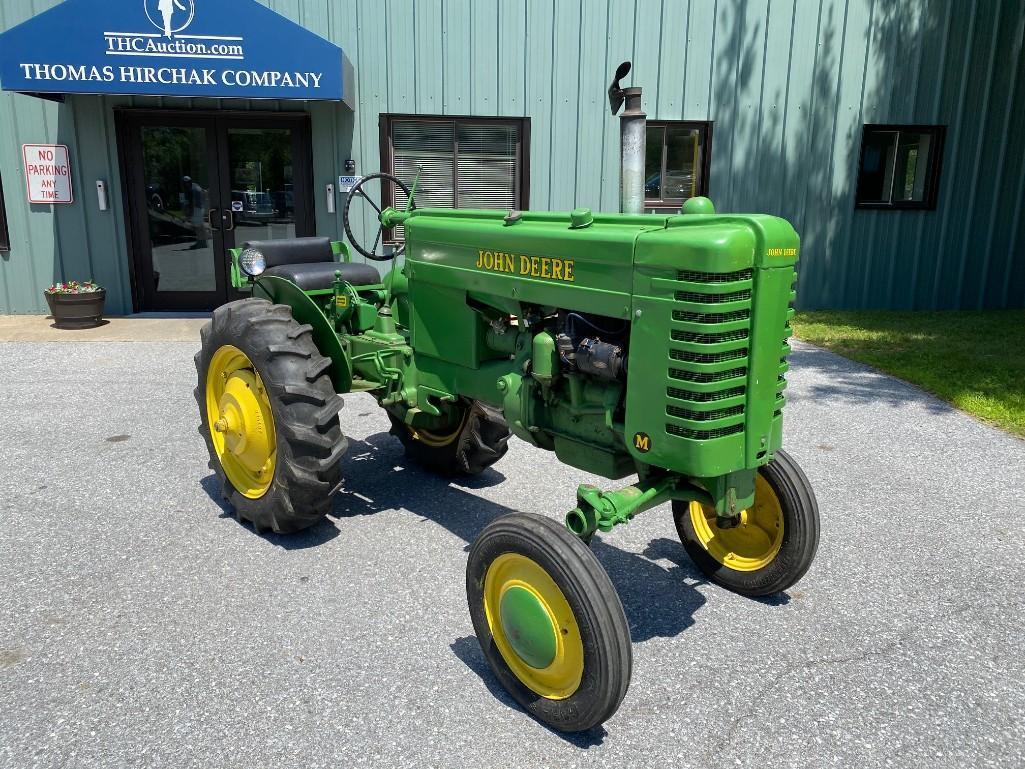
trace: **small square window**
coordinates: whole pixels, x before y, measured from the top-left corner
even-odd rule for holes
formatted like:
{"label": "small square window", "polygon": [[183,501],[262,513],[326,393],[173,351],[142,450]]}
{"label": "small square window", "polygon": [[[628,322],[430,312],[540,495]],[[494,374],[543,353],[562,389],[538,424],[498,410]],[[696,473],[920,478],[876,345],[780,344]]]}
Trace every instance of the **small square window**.
{"label": "small square window", "polygon": [[943,126],[898,125],[864,125],[856,199],[856,208],[935,209],[944,131]]}
{"label": "small square window", "polygon": [[707,194],[709,147],[711,136],[711,124],[703,122],[682,122],[648,121],[646,133],[645,191],[645,206],[650,209],[667,208],[678,208],[687,198]]}

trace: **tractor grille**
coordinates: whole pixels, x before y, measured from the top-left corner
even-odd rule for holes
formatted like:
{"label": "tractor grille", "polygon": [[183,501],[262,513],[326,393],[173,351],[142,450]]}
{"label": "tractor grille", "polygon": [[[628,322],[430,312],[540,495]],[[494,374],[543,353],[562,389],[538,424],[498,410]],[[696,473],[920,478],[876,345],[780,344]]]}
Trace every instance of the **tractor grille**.
{"label": "tractor grille", "polygon": [[745,387],[741,386],[724,390],[708,392],[695,392],[678,388],[671,387],[667,388],[667,395],[671,398],[698,403],[706,403],[729,399],[744,395],[746,391]]}
{"label": "tractor grille", "polygon": [[718,303],[722,302],[745,301],[751,298],[751,290],[744,290],[736,292],[724,294],[704,294],[685,291],[676,291],[675,296],[676,300],[681,301],[704,303],[714,302]]}
{"label": "tractor grille", "polygon": [[795,270],[792,277],[786,321],[784,326],[779,369],[776,392],[777,396],[774,416],[780,416],[785,402],[784,390],[787,385],[785,374],[789,367],[787,357],[791,350],[788,340],[792,334],[792,329],[790,322],[796,312],[794,306],[796,295],[796,288],[797,274]]}
{"label": "tractor grille", "polygon": [[741,404],[733,407],[702,412],[691,410],[672,405],[667,406],[667,415],[695,421],[709,421],[737,415],[744,413],[745,406]]}
{"label": "tractor grille", "polygon": [[665,429],[669,435],[692,440],[710,440],[744,433],[746,427],[745,416],[752,306],[753,269],[716,273],[688,270],[678,271],[671,314],[671,325],[667,372],[674,385],[667,388],[666,420]]}
{"label": "tractor grille", "polygon": [[683,351],[674,349],[670,351],[670,357],[675,360],[680,360],[689,362],[712,363],[746,358],[748,350],[746,347],[735,350],[719,353],[700,353],[688,351]]}
{"label": "tractor grille", "polygon": [[749,332],[747,329],[718,333],[698,333],[673,329],[671,333],[671,339],[675,341],[692,342],[700,344],[713,344],[724,342],[737,341],[749,338]]}
{"label": "tractor grille", "polygon": [[712,383],[746,376],[747,368],[740,368],[717,372],[697,372],[673,368],[669,368],[669,376],[672,378],[685,381],[699,383]]}
{"label": "tractor grille", "polygon": [[705,440],[724,437],[744,432],[744,426],[742,423],[725,427],[707,430],[697,430],[683,427],[673,424],[668,424],[666,427],[667,433],[686,438],[697,440]]}
{"label": "tractor grille", "polygon": [[731,283],[751,280],[753,276],[753,269],[749,268],[743,270],[724,273],[712,273],[693,271],[679,271],[677,275],[677,280],[683,282],[710,284],[714,284]]}
{"label": "tractor grille", "polygon": [[673,320],[706,324],[715,324],[741,320],[746,320],[750,318],[750,310],[746,309],[727,313],[708,313],[685,311],[673,311]]}

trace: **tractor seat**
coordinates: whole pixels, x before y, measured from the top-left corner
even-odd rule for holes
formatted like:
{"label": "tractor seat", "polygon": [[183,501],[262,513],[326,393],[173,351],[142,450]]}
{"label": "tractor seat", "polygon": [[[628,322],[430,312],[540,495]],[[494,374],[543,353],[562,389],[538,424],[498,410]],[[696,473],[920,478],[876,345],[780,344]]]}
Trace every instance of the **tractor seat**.
{"label": "tractor seat", "polygon": [[343,280],[355,286],[361,286],[381,283],[380,275],[372,266],[361,263],[331,262],[318,262],[280,265],[267,269],[263,274],[288,279],[304,291],[308,291],[332,288],[336,271],[340,271]]}
{"label": "tractor seat", "polygon": [[378,284],[382,281],[376,269],[368,264],[335,261],[330,239],[326,237],[308,237],[285,240],[253,241],[245,243],[244,248],[255,248],[263,253],[267,267],[263,274],[287,279],[304,291],[332,289],[336,270],[340,272],[343,280],[355,286]]}

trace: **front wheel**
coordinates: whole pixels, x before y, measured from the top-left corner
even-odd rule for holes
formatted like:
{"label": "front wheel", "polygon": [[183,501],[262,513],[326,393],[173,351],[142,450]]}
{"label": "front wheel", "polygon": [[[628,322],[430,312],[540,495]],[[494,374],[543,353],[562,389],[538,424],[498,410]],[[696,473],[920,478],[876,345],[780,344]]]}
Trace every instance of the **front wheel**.
{"label": "front wheel", "polygon": [[608,576],[590,549],[561,524],[537,514],[514,513],[501,517],[487,526],[472,546],[467,565],[467,595],[472,622],[486,659],[500,682],[530,714],[559,731],[584,731],[612,717],[624,699],[630,680],[632,665],[631,638],[623,607]]}
{"label": "front wheel", "polygon": [[784,451],[778,450],[772,462],[760,468],[756,477],[754,506],[742,512],[740,524],[732,529],[718,529],[715,509],[693,502],[673,502],[673,511],[678,534],[691,559],[712,581],[742,595],[756,597],[781,592],[798,582],[810,567],[818,547],[820,524],[817,502],[809,481],[795,460]]}

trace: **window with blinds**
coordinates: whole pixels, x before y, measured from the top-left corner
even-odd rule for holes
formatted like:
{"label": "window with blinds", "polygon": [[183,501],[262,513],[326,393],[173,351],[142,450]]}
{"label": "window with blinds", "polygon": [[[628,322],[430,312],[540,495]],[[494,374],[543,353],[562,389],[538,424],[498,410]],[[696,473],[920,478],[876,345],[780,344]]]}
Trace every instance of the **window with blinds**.
{"label": "window with blinds", "polygon": [[[444,118],[429,118],[418,116],[385,116],[382,128],[382,156],[384,168],[411,188],[419,169],[420,175],[415,201],[417,207],[474,208],[509,210],[527,208],[524,170],[527,166],[526,149],[526,121],[522,119]],[[385,199],[382,203],[402,209],[406,201]],[[402,240],[401,228],[395,228],[392,240]]]}

